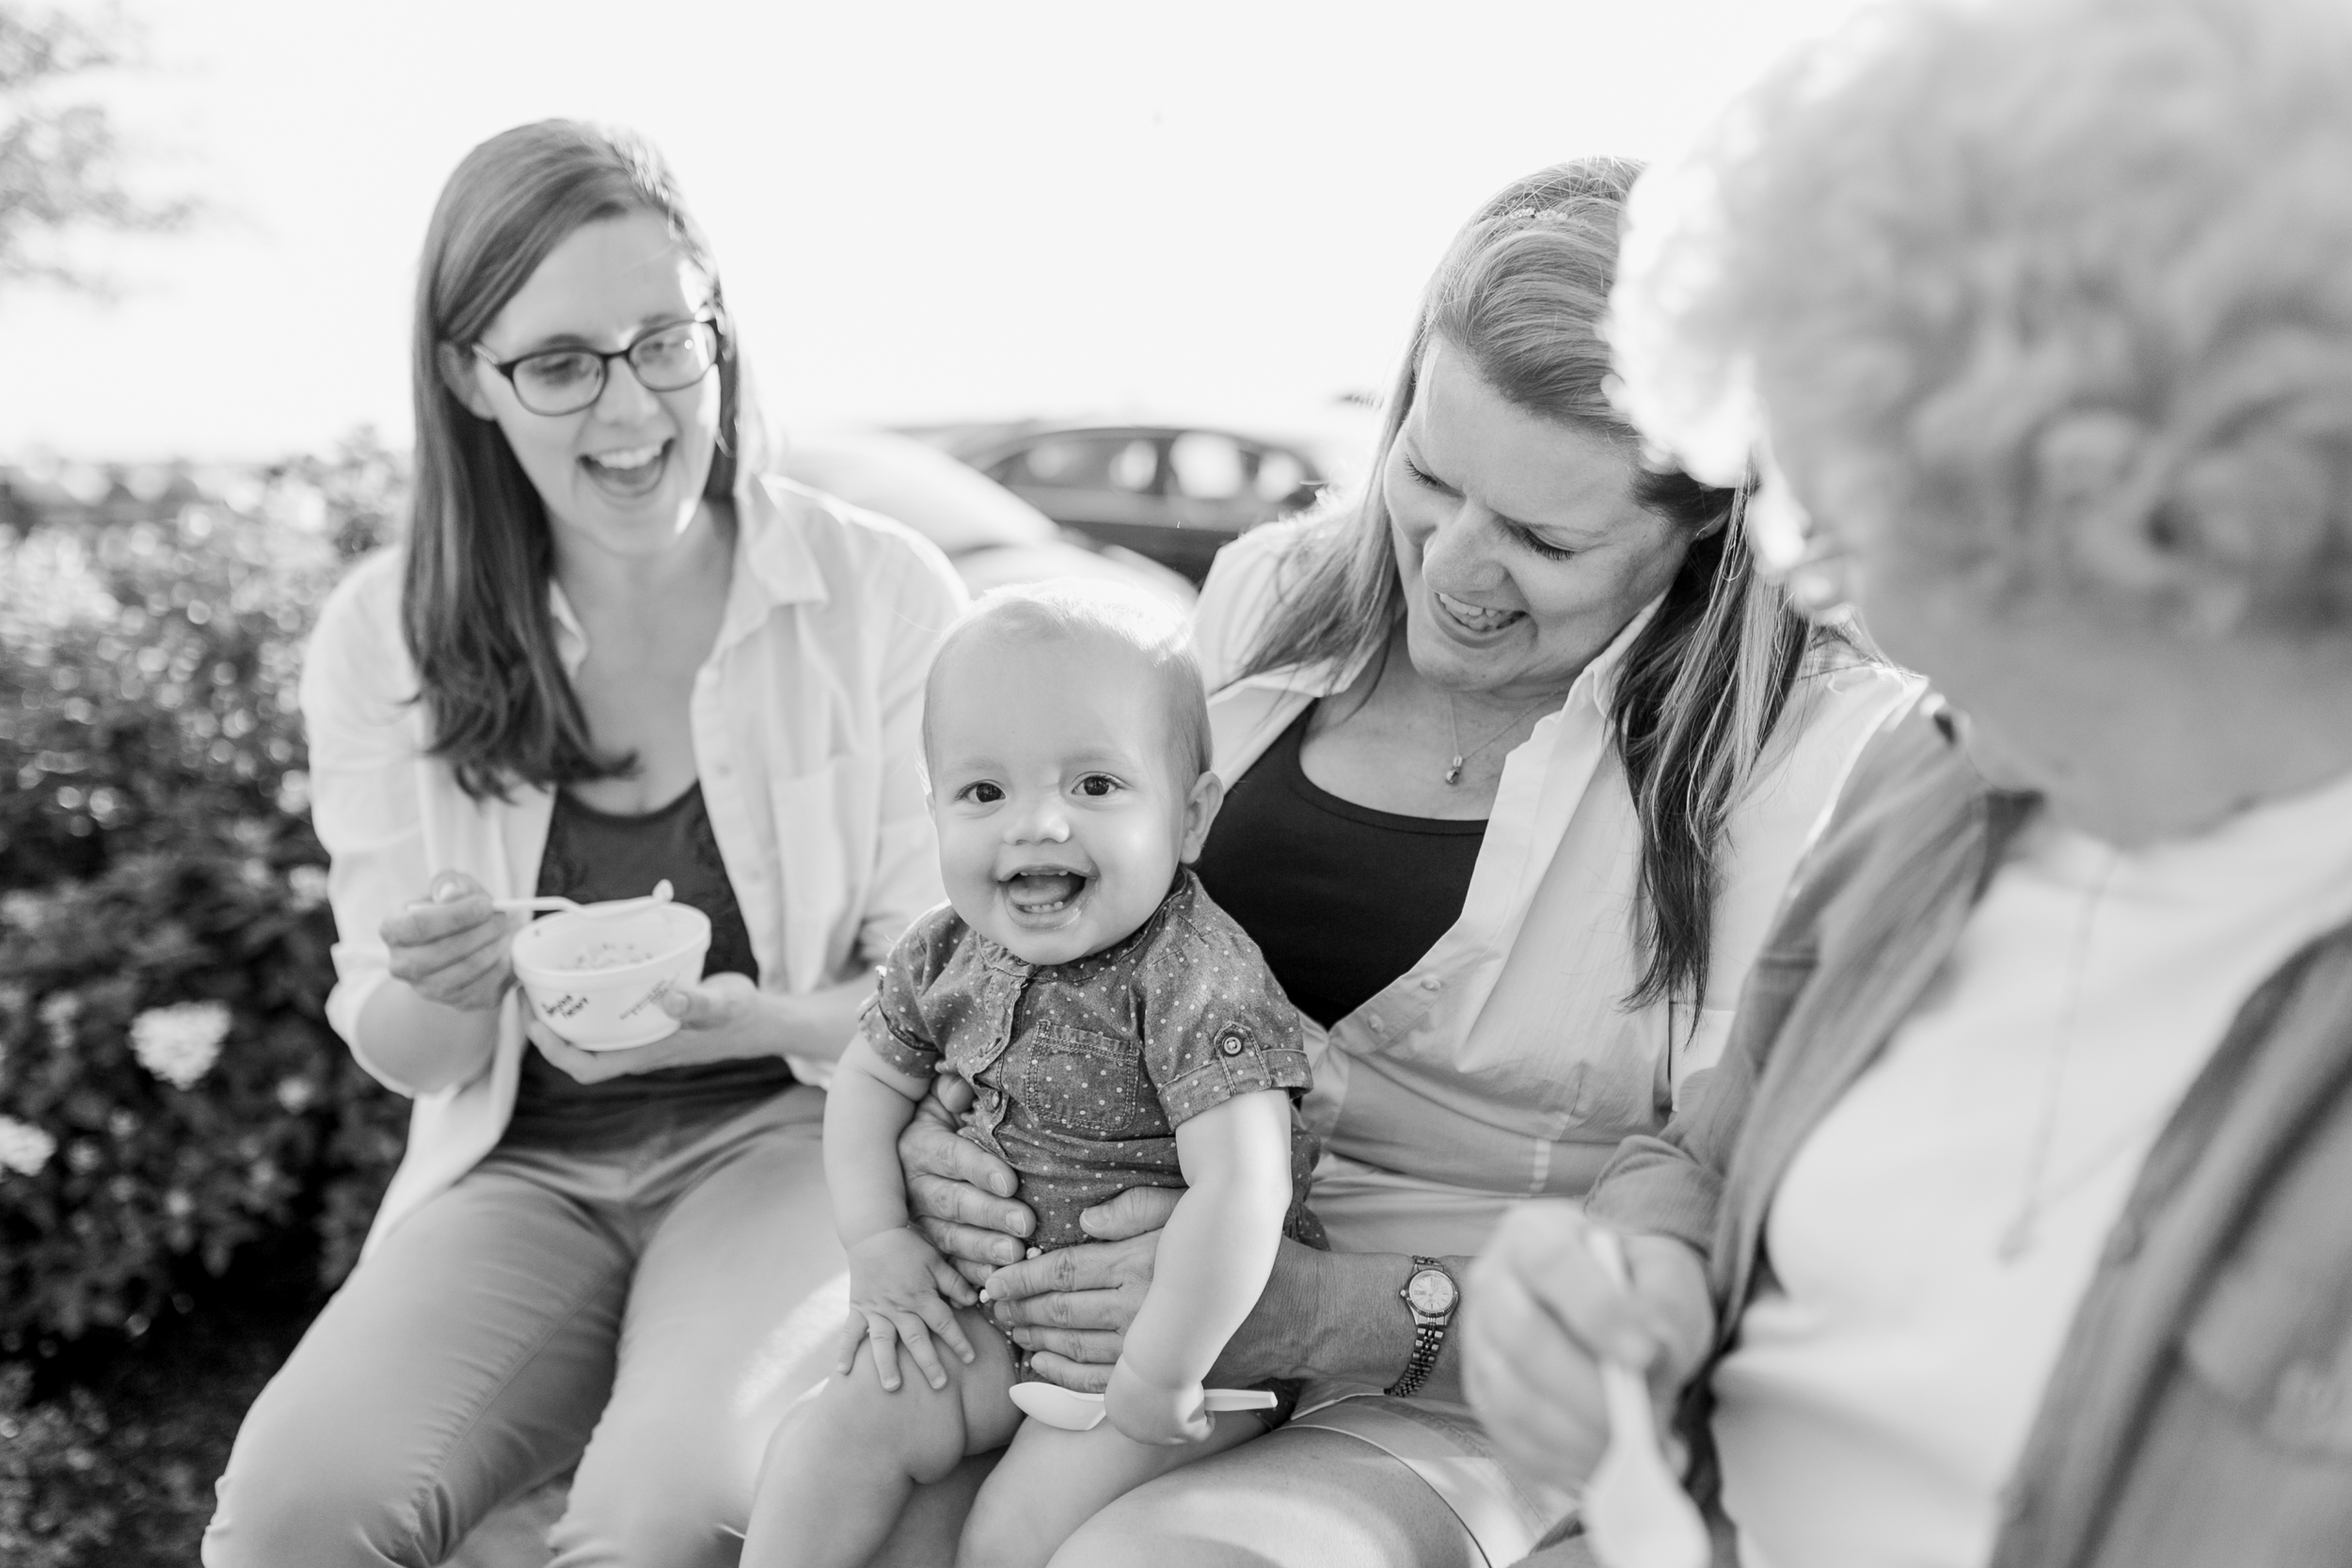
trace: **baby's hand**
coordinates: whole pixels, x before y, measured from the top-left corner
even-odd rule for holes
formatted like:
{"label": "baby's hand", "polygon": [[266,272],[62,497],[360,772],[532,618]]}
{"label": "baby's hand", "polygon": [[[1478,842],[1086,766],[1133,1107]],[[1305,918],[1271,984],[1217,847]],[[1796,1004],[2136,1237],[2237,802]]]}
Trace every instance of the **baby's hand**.
{"label": "baby's hand", "polygon": [[975,1353],[956,1319],[954,1307],[974,1305],[976,1290],[914,1230],[899,1227],[869,1237],[849,1250],[851,1315],[843,1331],[835,1368],[842,1374],[850,1372],[860,1341],[870,1343],[876,1370],[885,1390],[896,1391],[900,1386],[896,1347],[902,1341],[932,1389],[945,1388],[947,1377],[930,1338],[936,1333],[969,1365]]}
{"label": "baby's hand", "polygon": [[1147,1381],[1122,1357],[1114,1368],[1105,1392],[1106,1413],[1113,1427],[1138,1443],[1158,1446],[1177,1446],[1206,1441],[1214,1427],[1205,1406],[1203,1385],[1196,1381],[1177,1387],[1164,1387]]}

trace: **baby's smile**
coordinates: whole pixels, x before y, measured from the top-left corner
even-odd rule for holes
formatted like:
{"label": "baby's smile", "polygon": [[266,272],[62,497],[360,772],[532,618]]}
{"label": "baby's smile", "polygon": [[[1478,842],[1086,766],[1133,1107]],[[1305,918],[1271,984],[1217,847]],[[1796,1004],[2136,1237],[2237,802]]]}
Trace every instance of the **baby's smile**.
{"label": "baby's smile", "polygon": [[1027,865],[998,878],[1004,900],[1016,919],[1026,925],[1049,927],[1060,924],[1062,917],[1073,914],[1093,879],[1088,873],[1067,866]]}

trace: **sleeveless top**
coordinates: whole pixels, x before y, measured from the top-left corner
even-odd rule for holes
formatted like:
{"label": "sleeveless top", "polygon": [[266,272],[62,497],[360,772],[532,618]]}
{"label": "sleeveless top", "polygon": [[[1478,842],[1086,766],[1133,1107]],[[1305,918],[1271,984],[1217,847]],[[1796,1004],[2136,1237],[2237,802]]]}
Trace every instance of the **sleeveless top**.
{"label": "sleeveless top", "polygon": [[[666,877],[676,899],[699,909],[711,920],[712,937],[702,974],[735,973],[758,980],[750,938],[725,871],[698,781],[672,801],[642,816],[606,813],[558,791],[539,871],[537,894],[565,895],[582,903],[644,895]],[[795,1077],[780,1056],[705,1063],[620,1077],[589,1085],[578,1083],[533,1048],[522,1057],[516,1101],[501,1145],[524,1148],[610,1147],[684,1124],[719,1121],[792,1085]]]}
{"label": "sleeveless top", "polygon": [[1334,797],[1305,776],[1299,755],[1315,705],[1311,703],[1230,789],[1195,868],[1213,898],[1250,935],[1295,1006],[1327,1029],[1412,968],[1460,917],[1487,824],[1484,821],[1423,818],[1379,811]]}

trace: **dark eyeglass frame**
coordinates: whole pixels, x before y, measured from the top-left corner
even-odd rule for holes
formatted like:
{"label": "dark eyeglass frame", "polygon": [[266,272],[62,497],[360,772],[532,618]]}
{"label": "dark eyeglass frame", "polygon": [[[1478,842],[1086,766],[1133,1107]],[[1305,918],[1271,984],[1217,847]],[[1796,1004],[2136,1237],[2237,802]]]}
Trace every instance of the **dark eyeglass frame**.
{"label": "dark eyeglass frame", "polygon": [[[677,391],[698,384],[725,359],[726,339],[723,313],[714,309],[687,319],[652,325],[614,351],[598,351],[585,347],[547,348],[501,361],[478,341],[470,346],[473,356],[507,380],[523,409],[543,417],[562,417],[593,407],[609,385],[611,363],[617,358],[626,361],[643,387],[653,392]],[[586,355],[597,360],[596,375],[588,395],[572,406],[552,410],[532,407],[516,378],[516,370],[532,360],[561,355]],[[682,326],[708,328],[710,342],[710,364],[691,379],[669,386],[657,386],[648,381],[634,356],[645,342]]]}

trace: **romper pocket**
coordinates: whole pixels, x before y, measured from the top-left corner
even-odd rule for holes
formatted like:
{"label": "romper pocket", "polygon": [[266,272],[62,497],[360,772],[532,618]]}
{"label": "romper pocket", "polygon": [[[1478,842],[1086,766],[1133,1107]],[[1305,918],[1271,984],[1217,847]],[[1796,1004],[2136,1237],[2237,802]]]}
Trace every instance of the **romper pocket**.
{"label": "romper pocket", "polygon": [[1029,1033],[1018,1076],[1020,1099],[1041,1126],[1089,1138],[1119,1140],[1170,1136],[1171,1130],[1143,1064],[1140,1043],[1058,1024],[1040,1024]]}

